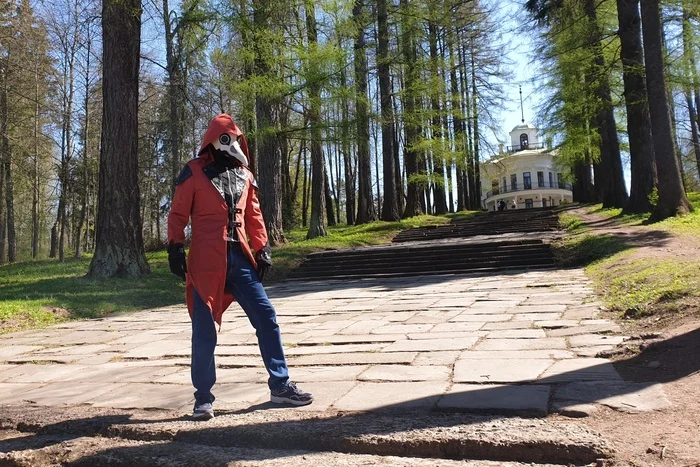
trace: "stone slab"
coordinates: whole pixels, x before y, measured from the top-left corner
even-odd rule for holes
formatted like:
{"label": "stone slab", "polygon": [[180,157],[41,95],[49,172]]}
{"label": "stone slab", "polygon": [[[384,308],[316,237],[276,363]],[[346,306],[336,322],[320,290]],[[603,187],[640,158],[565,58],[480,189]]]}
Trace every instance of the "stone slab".
{"label": "stone slab", "polygon": [[621,377],[615,368],[607,359],[595,358],[578,358],[574,359],[561,360],[554,363],[546,372],[542,374],[539,381],[547,384],[552,383],[590,381],[601,381],[607,383],[621,381]]}
{"label": "stone slab", "polygon": [[463,313],[450,319],[450,322],[502,322],[509,321],[513,316],[506,314],[475,314]]}
{"label": "stone slab", "polygon": [[69,384],[54,382],[38,388],[31,389],[24,394],[23,400],[46,406],[53,406],[65,404],[83,404],[96,397],[114,391],[119,391],[125,385],[118,383],[87,383]]}
{"label": "stone slab", "polygon": [[400,340],[406,339],[406,336],[401,334],[388,334],[384,335],[376,334],[350,334],[348,335],[340,334],[328,336],[308,336],[296,343],[301,346],[331,344],[359,344],[381,342],[391,343]]}
{"label": "stone slab", "polygon": [[0,345],[0,361],[5,360],[10,357],[14,357],[19,355],[26,354],[37,351],[39,351],[44,348],[42,346],[24,345]]}
{"label": "stone slab", "polygon": [[361,382],[334,404],[333,408],[342,411],[380,411],[403,412],[430,411],[435,405],[447,388],[447,383],[425,382],[389,382],[385,383]]}
{"label": "stone slab", "polygon": [[561,349],[540,349],[538,350],[486,351],[480,350],[468,350],[461,353],[458,358],[461,359],[487,359],[491,358],[502,359],[546,359],[557,360],[562,359],[573,358],[576,356],[572,351]]}
{"label": "stone slab", "polygon": [[434,351],[430,352],[423,352],[419,353],[413,362],[413,365],[424,366],[430,365],[445,366],[450,366],[454,364],[461,352],[459,351]]}
{"label": "stone slab", "polygon": [[193,399],[193,391],[191,386],[186,385],[144,383],[132,383],[120,386],[110,391],[92,398],[88,402],[92,405],[99,407],[106,407],[128,409],[144,409],[151,408],[175,410],[189,405]]}
{"label": "stone slab", "polygon": [[417,352],[377,352],[378,353],[342,354],[308,355],[294,357],[290,357],[290,366],[312,366],[335,365],[353,365],[376,364],[411,364],[416,357]]}
{"label": "stone slab", "polygon": [[155,342],[150,342],[141,346],[132,349],[124,354],[122,358],[129,359],[146,359],[161,358],[167,355],[189,355],[191,348],[191,341],[185,340],[181,340],[179,341],[166,339]]}
{"label": "stone slab", "polygon": [[0,385],[0,398],[3,404],[15,404],[24,401],[24,396],[27,392],[44,386],[43,384],[31,383],[4,383]]}
{"label": "stone slab", "polygon": [[358,376],[358,380],[363,381],[393,381],[397,382],[430,381],[434,381],[447,382],[452,372],[450,367],[446,366],[401,365],[374,365]]}
{"label": "stone slab", "polygon": [[530,322],[546,320],[557,320],[561,318],[561,313],[519,313],[517,314],[513,314],[513,321],[526,321]]}
{"label": "stone slab", "polygon": [[355,381],[360,374],[370,367],[367,365],[345,365],[341,366],[318,366],[298,367],[290,369],[290,378],[296,382],[311,383],[337,381]]}
{"label": "stone slab", "polygon": [[437,409],[447,411],[484,412],[489,413],[545,416],[548,412],[548,405],[550,394],[550,387],[545,385],[488,385],[454,384],[438,403]]}
{"label": "stone slab", "polygon": [[533,325],[533,321],[519,320],[513,320],[515,321],[497,322],[493,322],[487,323],[480,329],[483,331],[504,330],[519,329],[530,329]]}
{"label": "stone slab", "polygon": [[582,335],[577,335],[569,337],[569,343],[571,347],[583,347],[606,346],[614,346],[622,343],[626,339],[622,336],[603,335],[593,334],[584,334]]}
{"label": "stone slab", "polygon": [[587,334],[609,332],[613,332],[617,333],[621,331],[620,327],[613,323],[608,324],[602,324],[579,326],[547,330],[547,336],[558,337],[573,336],[581,334]]}
{"label": "stone slab", "polygon": [[[306,382],[301,385],[301,389],[312,394],[314,398],[313,403],[302,407],[294,406],[293,409],[296,412],[323,412],[330,409],[335,403],[352,390],[358,383],[354,381],[326,381]],[[288,410],[292,408],[288,405],[279,405],[280,410]]]}
{"label": "stone slab", "polygon": [[498,330],[490,331],[487,336],[488,339],[536,339],[545,338],[546,336],[545,332],[540,329],[508,329],[504,330]]}
{"label": "stone slab", "polygon": [[[371,344],[358,344],[336,345],[299,346],[285,349],[285,354],[288,356],[313,355],[327,354],[346,353],[344,354],[367,352],[377,352],[387,347],[387,343],[373,343]],[[259,354],[259,348],[257,353]]]}
{"label": "stone slab", "polygon": [[428,332],[434,326],[430,324],[390,324],[388,325],[381,326],[370,331],[370,333],[375,334],[391,334],[398,333],[402,334],[413,333]]}
{"label": "stone slab", "polygon": [[465,332],[459,331],[453,332],[432,332],[412,334],[408,334],[407,338],[411,340],[440,339],[463,339],[480,338],[486,336],[488,333],[484,331],[467,331]]}
{"label": "stone slab", "polygon": [[455,364],[453,381],[456,383],[509,383],[528,382],[536,380],[548,367],[552,365],[553,360],[543,359],[500,359],[490,358],[488,359],[459,359]]}
{"label": "stone slab", "polygon": [[555,402],[560,405],[581,403],[586,404],[598,404],[607,406],[619,411],[631,413],[636,413],[667,409],[671,404],[660,383],[642,383],[620,382],[602,384],[591,382],[578,382],[563,385],[556,390],[554,396]]}
{"label": "stone slab", "polygon": [[409,352],[413,351],[420,352],[443,351],[456,350],[463,350],[471,348],[480,338],[475,336],[473,337],[465,337],[457,339],[431,339],[409,340],[398,341],[384,348],[382,352]]}
{"label": "stone slab", "polygon": [[59,379],[66,376],[78,374],[88,368],[82,365],[62,364],[58,364],[36,365],[27,363],[19,365],[12,369],[3,372],[0,376],[1,381],[16,383],[41,383]]}
{"label": "stone slab", "polygon": [[486,322],[480,322],[448,322],[437,324],[431,329],[431,332],[458,332],[473,331],[477,331],[481,329]]}
{"label": "stone slab", "polygon": [[535,339],[485,339],[478,344],[473,350],[492,351],[499,351],[528,350],[551,349],[567,349],[565,338],[547,338]]}
{"label": "stone slab", "polygon": [[100,383],[120,383],[124,382],[135,383],[145,383],[153,381],[167,375],[178,372],[180,368],[176,366],[162,365],[157,366],[153,365],[143,365],[139,363],[131,362],[111,362],[105,364],[94,366],[86,366],[79,369],[79,371],[68,372],[54,378],[55,381],[67,382]]}
{"label": "stone slab", "polygon": [[571,319],[552,319],[546,320],[535,321],[534,325],[539,328],[548,329],[556,329],[561,328],[574,327],[580,325],[580,321]]}

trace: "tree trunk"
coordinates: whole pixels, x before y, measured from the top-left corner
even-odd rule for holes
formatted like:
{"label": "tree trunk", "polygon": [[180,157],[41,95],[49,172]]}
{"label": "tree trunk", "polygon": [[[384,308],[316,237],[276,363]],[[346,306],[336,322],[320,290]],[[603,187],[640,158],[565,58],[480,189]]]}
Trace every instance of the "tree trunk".
{"label": "tree trunk", "polygon": [[324,194],[326,210],[327,222],[329,226],[336,226],[336,219],[333,205],[334,205],[330,187],[329,178],[327,172],[324,167]]}
{"label": "tree trunk", "polygon": [[[591,72],[590,81],[594,87],[593,91],[598,103],[596,118],[596,123],[600,136],[601,162],[605,176],[603,180],[603,207],[625,207],[627,196],[623,175],[619,144],[607,70],[601,44],[602,32],[598,23],[595,0],[585,0],[583,6],[585,13],[588,18],[590,34],[588,40],[588,44],[594,57],[594,62]],[[595,179],[597,185],[599,180]]]}
{"label": "tree trunk", "polygon": [[367,91],[368,93],[367,71],[366,42],[364,24],[364,0],[355,0],[353,7],[353,17],[355,21],[356,33],[354,47],[354,68],[356,88],[355,100],[356,116],[357,171],[358,175],[357,210],[356,225],[362,224],[377,220],[377,215],[372,197],[371,163],[369,143],[370,135],[370,126]]}
{"label": "tree trunk", "polygon": [[382,220],[389,221],[396,221],[400,220],[397,186],[395,178],[396,166],[394,159],[393,143],[395,139],[394,130],[394,120],[391,99],[391,87],[389,63],[389,39],[387,5],[387,0],[377,0],[377,21],[378,29],[377,62],[380,96],[382,134],[383,188]]}
{"label": "tree trunk", "polygon": [[[0,264],[4,264],[6,260],[12,258],[14,255],[13,251],[14,221],[11,204],[12,193],[10,164],[11,160],[10,147],[8,135],[8,123],[9,117],[7,97],[8,97],[8,91],[7,74],[3,75],[3,89],[0,95],[0,209]],[[8,240],[6,250],[6,238]]]}
{"label": "tree trunk", "polygon": [[623,68],[624,91],[627,114],[631,167],[630,196],[625,207],[626,212],[638,213],[649,212],[652,207],[649,201],[649,196],[652,192],[656,184],[656,167],[654,161],[654,154],[646,86],[646,80],[644,74],[644,59],[641,35],[641,19],[639,15],[639,0],[617,0],[617,4],[619,24],[619,35],[621,43],[621,57]]}
{"label": "tree trunk", "polygon": [[180,153],[180,146],[182,138],[182,126],[180,120],[180,92],[181,88],[180,57],[176,55],[174,39],[174,33],[172,21],[172,13],[169,8],[169,4],[168,0],[163,0],[163,18],[165,42],[167,86],[167,94],[169,117],[167,122],[168,136],[168,146],[170,150],[171,166],[171,181],[170,200],[173,200],[175,190],[176,186],[175,182],[182,168]]}
{"label": "tree trunk", "polygon": [[686,0],[683,4],[682,32],[683,42],[684,60],[686,79],[691,80],[685,87],[685,95],[689,113],[689,119],[691,127],[691,138],[696,161],[698,173],[700,177],[700,144],[698,113],[698,109],[693,99],[693,84],[697,84],[698,79],[697,74],[694,46],[692,26],[690,22],[690,16]]}
{"label": "tree trunk", "polygon": [[[88,196],[89,158],[89,121],[90,116],[89,97],[90,97],[89,88],[91,45],[90,29],[88,29],[87,48],[86,52],[87,59],[85,77],[85,92],[83,105],[84,117],[83,140],[83,194],[80,218],[76,230],[76,238],[74,246],[74,255],[77,259],[81,257],[81,245],[80,238],[82,229],[86,219],[89,200]],[[88,28],[91,26],[88,23]]]}
{"label": "tree trunk", "polygon": [[88,274],[91,278],[122,277],[137,277],[150,271],[145,256],[139,207],[140,197],[138,179],[138,103],[141,17],[140,0],[104,0],[102,11],[103,49],[103,114],[102,141],[100,153],[100,179],[98,201],[97,237],[95,251]]}
{"label": "tree trunk", "polygon": [[[431,125],[431,134],[433,153],[433,171],[434,179],[433,183],[434,189],[433,194],[435,214],[444,214],[448,211],[445,193],[444,174],[444,162],[442,154],[436,154],[435,148],[443,142],[440,102],[439,98],[440,88],[431,90],[431,108],[432,112]],[[441,77],[438,68],[437,33],[437,26],[434,20],[428,22],[429,40],[430,66],[432,79],[437,79]]]}
{"label": "tree trunk", "polygon": [[420,215],[423,211],[421,204],[420,185],[415,179],[419,172],[418,152],[416,146],[418,142],[419,134],[416,122],[417,118],[416,111],[415,87],[417,83],[417,69],[415,47],[412,31],[413,27],[409,9],[408,0],[400,0],[400,7],[404,20],[402,25],[401,42],[402,53],[406,69],[403,105],[404,110],[403,114],[405,139],[404,154],[404,165],[406,169],[407,189],[406,205],[402,217],[406,218]]}
{"label": "tree trunk", "polygon": [[34,71],[35,87],[34,100],[35,106],[34,110],[33,147],[32,182],[32,258],[37,260],[39,253],[39,233],[40,225],[39,221],[40,199],[39,161],[39,117],[40,113],[39,94],[39,76],[38,61],[35,57],[34,63],[35,67]]}
{"label": "tree trunk", "polygon": [[660,8],[658,0],[641,0],[641,12],[643,32],[643,41],[648,94],[656,163],[658,174],[658,202],[651,216],[651,220],[656,221],[669,217],[690,212],[692,208],[687,199],[684,191],[677,159],[675,154],[666,88],[664,64],[662,50]]}
{"label": "tree trunk", "polygon": [[472,43],[471,60],[472,96],[472,111],[474,135],[473,152],[472,162],[473,166],[473,186],[470,186],[470,195],[471,205],[473,210],[478,210],[482,208],[481,197],[480,164],[480,140],[479,123],[478,100],[478,96],[476,84],[476,71],[473,44]]}
{"label": "tree trunk", "polygon": [[[274,246],[285,241],[282,223],[282,177],[280,148],[273,113],[274,99],[267,93],[257,93],[256,98],[256,141],[258,161],[258,176],[261,206],[270,244]],[[254,9],[255,41],[269,41],[271,3],[265,0],[254,0]],[[257,44],[254,48],[256,52],[255,59],[255,76],[269,78],[271,73],[271,67],[269,61],[270,46],[266,44]]]}
{"label": "tree trunk", "polygon": [[[306,239],[310,239],[327,235],[326,223],[325,182],[325,173],[322,141],[321,92],[320,83],[314,79],[308,86],[310,103],[308,112],[311,131],[311,162],[312,170],[311,181],[312,185],[311,194],[311,215]],[[305,5],[308,45],[309,49],[315,51],[318,44],[318,39],[316,27],[315,8],[313,0],[306,0]],[[311,64],[308,75],[314,77],[318,76],[318,70],[315,69],[316,65]]]}

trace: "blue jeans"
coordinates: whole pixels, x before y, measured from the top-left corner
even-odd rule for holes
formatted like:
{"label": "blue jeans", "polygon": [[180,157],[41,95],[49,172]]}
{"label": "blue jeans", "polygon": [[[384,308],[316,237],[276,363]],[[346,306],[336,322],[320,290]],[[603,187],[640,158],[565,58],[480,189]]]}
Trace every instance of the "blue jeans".
{"label": "blue jeans", "polygon": [[[288,370],[284,354],[280,329],[276,319],[276,312],[267,295],[252,264],[239,247],[228,248],[228,266],[226,280],[226,290],[234,295],[236,300],[245,312],[251,324],[255,329],[263,362],[269,375],[268,386],[273,391],[283,390],[289,380]],[[215,401],[211,390],[216,380],[216,370],[214,354],[217,340],[217,332],[211,311],[195,290],[194,297],[192,323],[192,349],[191,372],[192,383],[196,390],[194,396],[198,403]]]}

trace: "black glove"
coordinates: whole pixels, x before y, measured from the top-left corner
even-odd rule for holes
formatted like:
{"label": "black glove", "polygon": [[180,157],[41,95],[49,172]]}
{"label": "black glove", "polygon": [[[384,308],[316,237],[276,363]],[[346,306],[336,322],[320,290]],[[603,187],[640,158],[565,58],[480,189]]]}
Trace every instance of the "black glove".
{"label": "black glove", "polygon": [[269,246],[270,245],[266,245],[257,251],[255,256],[257,265],[257,272],[259,276],[261,283],[268,270],[272,265],[271,250]]}
{"label": "black glove", "polygon": [[168,259],[171,272],[177,276],[182,278],[183,281],[186,280],[187,267],[186,262],[186,257],[184,247],[184,245],[180,243],[173,243],[171,242],[168,247]]}

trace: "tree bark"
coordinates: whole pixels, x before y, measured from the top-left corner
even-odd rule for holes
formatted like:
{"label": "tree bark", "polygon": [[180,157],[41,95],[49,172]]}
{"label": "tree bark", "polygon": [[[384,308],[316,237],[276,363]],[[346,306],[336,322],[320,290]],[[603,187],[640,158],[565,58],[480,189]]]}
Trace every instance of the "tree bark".
{"label": "tree bark", "polygon": [[[433,195],[434,200],[435,214],[444,214],[448,211],[445,193],[444,172],[444,160],[442,154],[437,154],[434,148],[438,147],[439,142],[442,146],[443,140],[440,103],[439,97],[440,89],[431,89],[431,108],[432,112],[431,125],[431,138],[433,141],[433,172],[434,180],[433,184],[434,188]],[[432,19],[428,22],[429,41],[430,69],[432,78],[437,79],[441,76],[438,69],[437,28],[436,22]]]}
{"label": "tree bark", "polygon": [[417,117],[416,110],[415,88],[417,81],[417,72],[415,46],[413,37],[408,0],[400,0],[402,15],[404,19],[402,26],[401,43],[406,72],[404,84],[403,114],[405,139],[404,154],[404,165],[406,169],[407,187],[407,193],[405,209],[402,218],[412,217],[422,213],[420,184],[414,178],[419,174],[417,145],[419,134],[416,122]]}
{"label": "tree bark", "polygon": [[[282,223],[282,180],[281,161],[282,157],[273,113],[274,99],[267,92],[256,94],[256,139],[258,163],[258,178],[260,190],[260,201],[270,244],[274,246],[285,241]],[[271,73],[270,59],[271,49],[269,43],[270,25],[271,3],[265,0],[254,0],[255,48],[255,74],[259,77],[269,78]]]}
{"label": "tree bark", "polygon": [[[318,79],[318,71],[314,65],[309,65],[308,75],[312,81],[308,84],[310,104],[308,113],[311,130],[311,164],[312,168],[311,183],[311,213],[307,240],[327,235],[326,223],[325,180],[324,158],[322,145],[321,88]],[[308,45],[310,50],[316,50],[318,39],[316,27],[315,8],[313,0],[306,0],[305,5]]]}
{"label": "tree bark", "polygon": [[175,47],[175,36],[173,24],[168,0],[162,0],[166,59],[167,91],[167,97],[169,117],[167,122],[168,134],[168,146],[170,150],[171,166],[171,179],[170,200],[173,199],[176,186],[175,182],[182,168],[180,147],[182,138],[182,125],[180,120],[181,94],[182,85],[181,82],[181,67],[180,58],[176,52]]}
{"label": "tree bark", "polygon": [[96,247],[88,275],[93,278],[122,277],[136,277],[149,272],[144,250],[139,205],[140,198],[138,179],[138,102],[140,49],[141,7],[139,0],[104,0],[102,11],[103,49],[103,114],[102,141],[100,153],[100,175]]}
{"label": "tree bark", "polygon": [[369,143],[370,137],[370,125],[368,103],[368,90],[366,44],[364,14],[364,0],[355,0],[353,7],[353,17],[355,21],[356,33],[354,45],[354,68],[356,88],[355,101],[356,115],[358,192],[357,193],[357,216],[355,221],[357,225],[377,220],[377,215],[372,197],[371,163]]}
{"label": "tree bark", "polygon": [[665,73],[662,49],[660,8],[658,0],[641,0],[641,12],[643,32],[643,44],[645,56],[645,66],[647,78],[647,89],[649,102],[656,163],[658,174],[658,202],[650,219],[654,222],[669,217],[690,212],[692,208],[685,195],[674,147],[666,88]]}
{"label": "tree bark", "polygon": [[697,84],[698,79],[696,65],[692,26],[690,22],[690,14],[687,7],[687,0],[683,2],[682,33],[685,69],[686,79],[691,80],[685,87],[685,95],[689,113],[689,119],[691,127],[691,136],[696,162],[698,174],[700,175],[700,139],[698,125],[699,124],[696,103],[693,99],[693,84]]}
{"label": "tree bark", "polygon": [[625,207],[625,212],[640,213],[651,211],[652,206],[649,201],[649,196],[652,192],[656,184],[656,168],[655,164],[645,77],[644,72],[644,59],[641,35],[641,19],[639,13],[639,0],[617,0],[617,4],[619,24],[619,35],[621,43],[621,58],[623,66],[624,94],[626,103],[631,165],[630,196]]}
{"label": "tree bark", "polygon": [[[583,7],[589,21],[589,35],[588,40],[594,60],[589,81],[594,87],[593,91],[598,103],[596,118],[596,123],[600,136],[601,163],[605,176],[603,180],[603,206],[624,208],[627,200],[627,195],[623,175],[619,144],[608,76],[605,67],[605,60],[601,44],[602,32],[598,23],[595,0],[584,0]],[[595,179],[597,185],[599,180]]]}
{"label": "tree bark", "polygon": [[383,187],[382,220],[389,221],[396,221],[400,220],[397,186],[395,179],[396,167],[394,156],[393,143],[395,139],[394,119],[391,98],[391,86],[389,64],[389,39],[387,5],[387,0],[377,0],[377,23],[378,27],[377,62],[380,96],[382,135]]}

